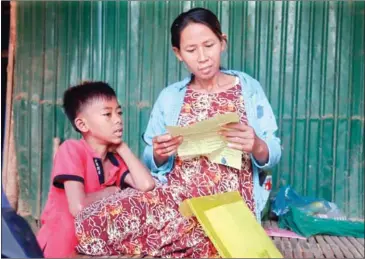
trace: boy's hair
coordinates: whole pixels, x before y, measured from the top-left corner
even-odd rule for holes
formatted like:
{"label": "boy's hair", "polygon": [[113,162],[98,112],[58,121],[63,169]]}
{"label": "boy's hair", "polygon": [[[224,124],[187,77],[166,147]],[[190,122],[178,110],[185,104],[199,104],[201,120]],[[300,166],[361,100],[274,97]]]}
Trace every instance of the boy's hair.
{"label": "boy's hair", "polygon": [[110,100],[108,99],[116,98],[116,93],[107,83],[99,81],[97,82],[86,81],[78,85],[71,87],[64,92],[63,101],[63,107],[66,114],[72,125],[77,132],[80,132],[76,126],[74,121],[80,111],[88,104],[96,99],[104,98]]}

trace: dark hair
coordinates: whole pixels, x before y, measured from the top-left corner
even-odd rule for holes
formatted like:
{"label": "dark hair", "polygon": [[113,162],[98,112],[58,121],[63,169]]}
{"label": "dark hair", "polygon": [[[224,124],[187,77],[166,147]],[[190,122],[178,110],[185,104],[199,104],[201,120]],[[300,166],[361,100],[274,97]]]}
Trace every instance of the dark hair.
{"label": "dark hair", "polygon": [[174,21],[171,26],[171,43],[173,47],[180,49],[180,41],[181,33],[186,26],[191,23],[198,23],[203,24],[210,28],[215,35],[221,40],[223,40],[220,22],[217,17],[214,13],[207,9],[201,8],[193,8],[186,12],[181,13]]}
{"label": "dark hair", "polygon": [[80,84],[71,87],[64,92],[63,101],[63,107],[66,114],[72,125],[76,131],[80,132],[76,126],[74,121],[78,113],[88,104],[96,99],[103,98],[108,99],[116,98],[115,92],[107,83],[103,82],[84,82]]}

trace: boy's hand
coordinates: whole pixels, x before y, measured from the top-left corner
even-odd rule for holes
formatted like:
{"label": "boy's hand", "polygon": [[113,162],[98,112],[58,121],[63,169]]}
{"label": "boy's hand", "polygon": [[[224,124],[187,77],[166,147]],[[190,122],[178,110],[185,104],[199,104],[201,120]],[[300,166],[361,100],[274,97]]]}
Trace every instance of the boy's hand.
{"label": "boy's hand", "polygon": [[124,178],[124,182],[133,188],[142,191],[149,191],[153,189],[155,185],[155,182],[151,175],[149,170],[146,167],[133,153],[126,143],[123,142],[116,146],[111,147],[124,161],[130,173]]}
{"label": "boy's hand", "polygon": [[123,150],[128,149],[128,145],[124,142],[123,141],[118,145],[113,145],[108,148],[108,152],[112,152],[115,153],[115,152],[119,154],[123,153]]}
{"label": "boy's hand", "polygon": [[85,194],[83,183],[76,181],[65,181],[64,183],[65,191],[69,207],[69,211],[74,217],[84,208],[96,201],[106,198],[119,191],[121,189],[117,186],[109,186],[101,190],[94,192],[89,193]]}
{"label": "boy's hand", "polygon": [[110,195],[111,195],[119,191],[120,189],[120,187],[116,186],[109,186],[105,188],[107,189],[106,190],[109,196]]}

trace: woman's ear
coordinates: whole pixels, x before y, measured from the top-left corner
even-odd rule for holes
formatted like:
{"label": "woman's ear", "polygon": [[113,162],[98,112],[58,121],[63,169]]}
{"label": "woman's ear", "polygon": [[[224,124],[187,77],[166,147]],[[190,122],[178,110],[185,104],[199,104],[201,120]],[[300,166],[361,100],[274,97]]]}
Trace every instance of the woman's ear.
{"label": "woman's ear", "polygon": [[221,40],[222,44],[222,48],[221,50],[222,52],[226,50],[227,48],[227,43],[228,39],[226,34],[222,34],[222,38]]}
{"label": "woman's ear", "polygon": [[88,127],[87,123],[84,118],[76,117],[74,121],[74,123],[76,127],[81,133],[85,133],[89,130]]}
{"label": "woman's ear", "polygon": [[175,54],[175,55],[180,62],[182,62],[183,61],[180,51],[181,50],[176,47],[174,47],[172,48]]}

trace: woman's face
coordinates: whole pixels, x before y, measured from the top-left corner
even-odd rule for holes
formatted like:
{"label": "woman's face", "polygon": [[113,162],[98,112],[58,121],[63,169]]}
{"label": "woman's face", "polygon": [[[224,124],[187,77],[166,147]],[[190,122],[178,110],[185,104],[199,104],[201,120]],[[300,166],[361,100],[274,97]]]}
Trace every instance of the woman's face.
{"label": "woman's face", "polygon": [[174,47],[173,49],[178,59],[186,64],[191,73],[193,73],[198,79],[210,79],[219,71],[221,54],[225,50],[226,44],[226,35],[222,34],[223,40],[221,41],[213,32],[210,28],[205,25],[198,23],[191,23],[185,27],[181,33],[180,40],[180,49]]}

